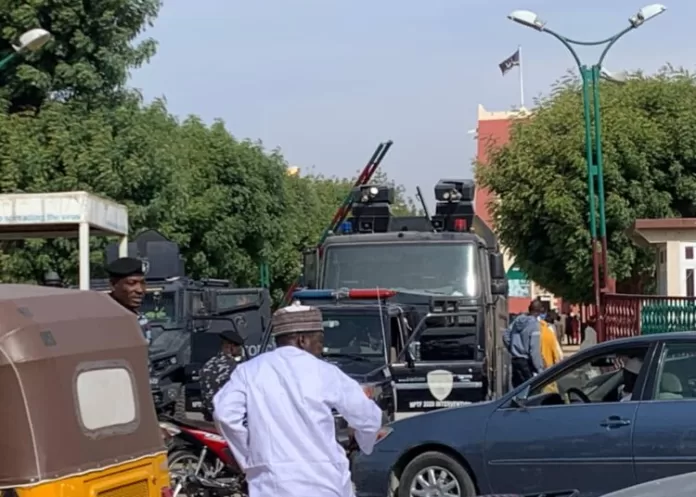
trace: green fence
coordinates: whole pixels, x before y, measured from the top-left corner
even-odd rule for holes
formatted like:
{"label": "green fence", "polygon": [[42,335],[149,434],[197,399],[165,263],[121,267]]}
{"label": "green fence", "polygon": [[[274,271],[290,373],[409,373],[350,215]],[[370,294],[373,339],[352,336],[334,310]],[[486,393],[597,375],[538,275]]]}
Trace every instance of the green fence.
{"label": "green fence", "polygon": [[605,320],[608,339],[645,334],[651,334],[686,331],[696,331],[696,298],[686,297],[654,296],[639,295],[607,294],[605,298]]}

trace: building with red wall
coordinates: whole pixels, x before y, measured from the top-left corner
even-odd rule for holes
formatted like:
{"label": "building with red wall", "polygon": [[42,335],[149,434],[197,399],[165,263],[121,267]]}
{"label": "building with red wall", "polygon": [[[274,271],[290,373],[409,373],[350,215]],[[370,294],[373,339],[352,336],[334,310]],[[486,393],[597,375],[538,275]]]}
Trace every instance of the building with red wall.
{"label": "building with red wall", "polygon": [[[489,151],[497,146],[505,145],[509,139],[510,128],[515,119],[525,119],[528,115],[526,110],[503,112],[490,112],[479,104],[477,123],[477,162],[483,168],[489,159]],[[561,303],[556,301],[555,297],[533,283],[526,280],[526,276],[514,267],[514,260],[506,253],[505,262],[511,287],[509,302],[509,313],[520,313],[526,311],[532,299],[538,297],[549,302],[551,308],[556,308]],[[486,188],[477,188],[475,202],[475,208],[478,215],[489,227],[494,228],[488,206],[493,196]],[[500,248],[505,252],[505,247]]]}

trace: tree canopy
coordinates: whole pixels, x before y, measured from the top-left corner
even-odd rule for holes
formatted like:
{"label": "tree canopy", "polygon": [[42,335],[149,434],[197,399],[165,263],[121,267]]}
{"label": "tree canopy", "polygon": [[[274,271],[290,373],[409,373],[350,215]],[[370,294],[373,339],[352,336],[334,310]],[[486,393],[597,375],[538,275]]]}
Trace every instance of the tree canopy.
{"label": "tree canopy", "polygon": [[[590,301],[592,292],[592,271],[588,212],[587,170],[585,159],[581,93],[578,79],[570,77],[558,82],[547,97],[540,98],[530,119],[518,122],[513,126],[509,143],[501,147],[492,147],[489,164],[477,166],[477,179],[495,194],[498,200],[492,203],[494,222],[500,240],[514,255],[519,266],[536,282],[555,294],[575,302]],[[616,279],[618,289],[636,290],[649,280],[654,270],[654,254],[638,247],[630,240],[627,231],[637,218],[683,217],[696,216],[696,79],[688,72],[668,66],[651,78],[637,74],[625,84],[603,82],[600,89],[609,265],[611,276]]]}
{"label": "tree canopy", "polygon": [[0,52],[12,52],[11,46],[23,32],[40,26],[53,34],[54,40],[40,51],[24,60],[17,60],[13,71],[5,71],[0,74],[0,84],[13,109],[39,109],[46,98],[65,100],[77,97],[103,100],[115,96],[127,82],[129,71],[142,65],[155,53],[156,43],[148,37],[134,42],[155,19],[161,4],[160,0],[34,0],[30,2],[7,2],[0,11]]}

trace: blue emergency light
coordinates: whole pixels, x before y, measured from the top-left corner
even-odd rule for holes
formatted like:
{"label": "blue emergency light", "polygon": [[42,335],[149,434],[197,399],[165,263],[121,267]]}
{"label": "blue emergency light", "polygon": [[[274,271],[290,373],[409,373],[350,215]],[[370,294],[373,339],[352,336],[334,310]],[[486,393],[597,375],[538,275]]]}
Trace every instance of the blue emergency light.
{"label": "blue emergency light", "polygon": [[298,300],[336,300],[341,299],[362,300],[381,299],[393,297],[397,292],[392,289],[343,289],[339,290],[321,289],[306,289],[293,292],[293,299]]}
{"label": "blue emergency light", "polygon": [[348,234],[352,233],[352,223],[349,221],[344,221],[341,225],[341,230],[340,230],[342,234]]}
{"label": "blue emergency light", "polygon": [[293,293],[293,298],[299,300],[328,300],[336,298],[336,293],[332,290],[324,290],[307,289],[303,290],[298,290]]}

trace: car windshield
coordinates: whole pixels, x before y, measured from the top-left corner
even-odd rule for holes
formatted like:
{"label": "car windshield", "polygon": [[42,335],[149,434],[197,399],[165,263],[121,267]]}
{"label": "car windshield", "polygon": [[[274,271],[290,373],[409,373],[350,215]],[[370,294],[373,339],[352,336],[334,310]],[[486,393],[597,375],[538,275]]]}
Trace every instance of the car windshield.
{"label": "car windshield", "polygon": [[152,290],[148,289],[142,303],[140,311],[143,314],[152,322],[163,323],[171,323],[175,321],[176,317],[176,297],[174,291]]}
{"label": "car windshield", "polygon": [[384,356],[383,326],[378,315],[339,314],[335,315],[324,314],[324,355],[328,357],[335,356],[358,356],[379,358]]}
{"label": "car windshield", "polygon": [[422,291],[440,294],[459,296],[476,296],[479,290],[476,266],[476,250],[473,243],[381,243],[367,245],[333,246],[327,248],[324,281],[324,288],[375,288],[379,287],[411,291]]}

